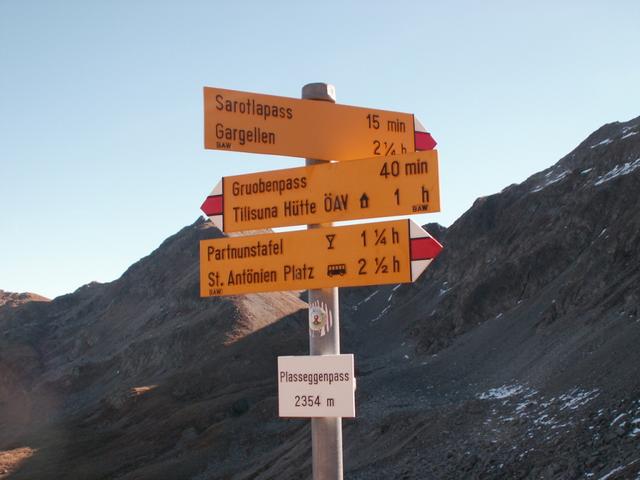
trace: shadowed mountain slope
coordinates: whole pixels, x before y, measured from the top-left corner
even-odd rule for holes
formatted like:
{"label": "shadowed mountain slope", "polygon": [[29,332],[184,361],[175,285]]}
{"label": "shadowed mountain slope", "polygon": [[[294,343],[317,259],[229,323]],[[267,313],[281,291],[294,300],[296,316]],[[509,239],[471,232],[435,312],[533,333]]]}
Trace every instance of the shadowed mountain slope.
{"label": "shadowed mountain slope", "polygon": [[[636,478],[640,469],[640,246],[640,119],[605,125],[552,167],[494,195],[480,199],[448,229],[433,224],[426,227],[446,248],[416,284],[341,290],[342,351],[355,353],[358,376],[357,419],[344,419],[345,477],[354,479],[533,478]],[[115,479],[293,479],[310,477],[310,433],[307,421],[277,418],[276,356],[307,353],[306,305],[295,292],[208,299],[198,298],[198,240],[221,234],[208,223],[199,221],[165,241],[155,252],[132,266],[120,279],[108,284],[91,284],[49,303],[29,303],[0,311],[0,452],[30,448],[31,456],[12,468],[11,480],[42,478]]]}

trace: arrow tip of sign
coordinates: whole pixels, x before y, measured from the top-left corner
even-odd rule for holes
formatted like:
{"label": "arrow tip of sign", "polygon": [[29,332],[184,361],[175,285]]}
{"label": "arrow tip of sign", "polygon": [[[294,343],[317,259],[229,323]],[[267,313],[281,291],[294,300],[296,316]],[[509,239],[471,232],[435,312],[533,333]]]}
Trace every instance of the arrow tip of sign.
{"label": "arrow tip of sign", "polygon": [[201,210],[209,217],[216,215],[222,215],[224,211],[223,208],[223,195],[209,195],[205,200],[201,206]]}
{"label": "arrow tip of sign", "polygon": [[443,246],[425,230],[421,226],[410,220],[411,266],[412,281],[415,281],[430,264],[443,250]]}
{"label": "arrow tip of sign", "polygon": [[411,261],[424,260],[432,260],[438,256],[443,249],[443,246],[431,236],[428,236],[420,238],[411,238]]}
{"label": "arrow tip of sign", "polygon": [[415,147],[417,151],[425,151],[432,150],[436,147],[437,143],[433,138],[430,133],[426,132],[421,132],[415,131]]}
{"label": "arrow tip of sign", "polygon": [[433,150],[437,144],[437,143],[419,120],[414,115],[415,147],[417,151],[422,151]]}

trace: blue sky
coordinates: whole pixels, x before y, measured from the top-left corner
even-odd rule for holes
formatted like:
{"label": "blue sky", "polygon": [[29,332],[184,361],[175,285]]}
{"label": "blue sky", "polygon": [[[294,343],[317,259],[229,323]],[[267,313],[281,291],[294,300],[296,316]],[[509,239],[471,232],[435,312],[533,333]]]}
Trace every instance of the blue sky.
{"label": "blue sky", "polygon": [[0,290],[36,292],[51,297],[70,292],[90,281],[114,281],[132,263],[151,252],[165,238],[198,218],[200,204],[221,176],[302,165],[302,159],[203,150],[202,86],[211,86],[299,98],[303,84],[320,81],[334,83],[339,103],[414,113],[439,141],[442,213],[418,217],[419,222],[453,223],[479,196],[491,194],[553,164],[602,124],[640,116],[639,1],[489,2],[380,1],[324,2],[106,1],[102,2],[2,0],[0,6],[0,203],[3,215],[0,234]]}

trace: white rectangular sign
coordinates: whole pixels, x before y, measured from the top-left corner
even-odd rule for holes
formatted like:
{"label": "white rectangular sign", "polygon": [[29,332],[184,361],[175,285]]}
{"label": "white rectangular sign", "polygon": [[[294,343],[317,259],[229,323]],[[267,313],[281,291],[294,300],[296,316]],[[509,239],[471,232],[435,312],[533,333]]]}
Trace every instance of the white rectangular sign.
{"label": "white rectangular sign", "polygon": [[279,417],[355,417],[355,391],[354,362],[352,354],[338,355],[286,356],[278,357]]}

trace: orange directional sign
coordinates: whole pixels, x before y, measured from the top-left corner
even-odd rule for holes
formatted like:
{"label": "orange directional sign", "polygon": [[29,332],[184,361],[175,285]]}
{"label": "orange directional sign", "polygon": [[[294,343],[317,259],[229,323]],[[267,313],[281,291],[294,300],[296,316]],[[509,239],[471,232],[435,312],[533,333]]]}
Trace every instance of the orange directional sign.
{"label": "orange directional sign", "polygon": [[336,286],[340,287],[413,282],[441,251],[442,246],[419,226],[410,220],[394,221],[250,236],[204,240],[200,242],[200,288],[202,297],[241,294],[255,292],[313,289]]}
{"label": "orange directional sign", "polygon": [[435,148],[435,142],[430,135],[412,114],[342,105],[329,102],[306,100],[206,87],[204,91],[205,148],[212,149],[303,157],[324,160],[349,160],[365,158],[379,155],[386,156]]}
{"label": "orange directional sign", "polygon": [[329,163],[312,166],[256,173],[223,178],[207,198],[201,208],[217,227],[226,232],[232,232],[265,228],[420,213],[436,212],[440,210],[437,150],[346,162]]}

